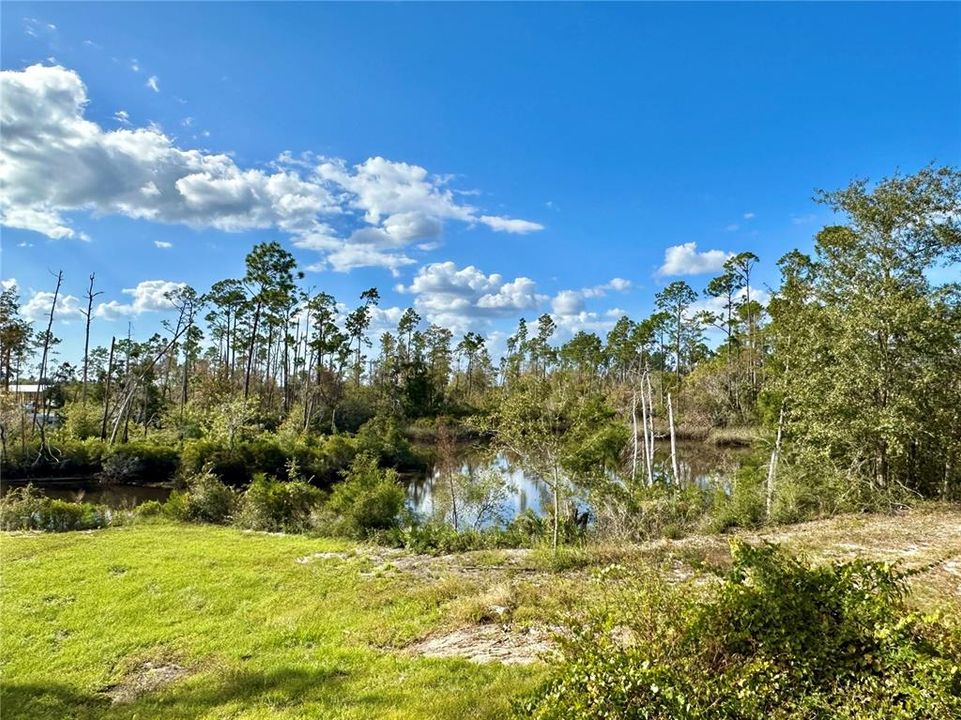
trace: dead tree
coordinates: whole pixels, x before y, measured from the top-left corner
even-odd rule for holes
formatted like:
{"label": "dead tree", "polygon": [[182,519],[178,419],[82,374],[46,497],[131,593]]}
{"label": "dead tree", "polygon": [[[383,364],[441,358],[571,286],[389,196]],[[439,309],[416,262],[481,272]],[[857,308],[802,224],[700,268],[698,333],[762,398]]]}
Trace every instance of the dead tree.
{"label": "dead tree", "polygon": [[[62,271],[58,271],[56,286],[50,308],[47,328],[43,336],[42,354],[39,372],[37,399],[34,404],[33,421],[34,428],[38,430],[40,438],[40,445],[35,464],[39,462],[46,455],[55,460],[48,446],[45,427],[48,419],[47,394],[43,391],[46,379],[46,371],[50,348],[53,343],[52,325],[54,320],[56,306],[63,277]],[[43,414],[38,422],[38,409]]]}
{"label": "dead tree", "polygon": [[85,336],[82,375],[81,400],[82,405],[86,405],[88,377],[90,328],[91,322],[93,301],[95,297],[104,293],[101,291],[95,293],[93,292],[95,276],[93,272],[89,277],[89,285],[86,296],[88,302],[86,311],[80,311],[85,317]]}

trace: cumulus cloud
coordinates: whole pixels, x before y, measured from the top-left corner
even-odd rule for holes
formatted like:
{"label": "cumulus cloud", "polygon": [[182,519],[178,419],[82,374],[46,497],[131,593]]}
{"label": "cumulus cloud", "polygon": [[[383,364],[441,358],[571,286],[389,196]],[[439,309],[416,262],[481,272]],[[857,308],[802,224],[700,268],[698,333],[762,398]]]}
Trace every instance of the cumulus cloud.
{"label": "cumulus cloud", "polygon": [[86,119],[87,91],[78,73],[62,67],[35,65],[20,71],[2,71],[0,81],[4,101],[0,114],[4,139],[0,154],[0,221],[7,226],[36,231],[52,238],[79,238],[67,217],[69,212],[82,211],[234,232],[272,228],[289,234],[298,246],[319,251],[325,258],[315,266],[344,271],[357,267],[378,266],[393,270],[413,262],[403,251],[412,244],[437,246],[446,220],[485,226],[497,231],[522,234],[541,229],[540,223],[486,214],[459,199],[462,194],[448,187],[450,178],[431,174],[423,167],[375,156],[351,167],[343,160],[285,153],[267,169],[239,167],[229,155],[179,147],[159,126],[133,127],[127,113],[119,110],[113,117],[123,126],[109,131]]}
{"label": "cumulus cloud", "polygon": [[396,289],[400,292],[415,295],[414,306],[431,322],[442,324],[457,332],[488,327],[494,319],[519,317],[524,311],[535,310],[549,298],[537,292],[535,282],[526,276],[507,281],[498,273],[488,275],[474,266],[459,268],[451,260],[421,267],[409,286],[398,285]]}
{"label": "cumulus cloud", "polygon": [[[54,296],[54,292],[41,291],[33,293],[20,309],[23,317],[31,322],[48,318]],[[60,293],[57,297],[57,301],[54,318],[61,321],[68,321],[82,317],[80,298],[72,295]]]}
{"label": "cumulus cloud", "polygon": [[555,314],[562,315],[574,315],[581,312],[584,308],[584,297],[582,293],[574,290],[563,290],[556,295],[552,300],[552,309]]}
{"label": "cumulus cloud", "polygon": [[610,291],[625,292],[630,289],[632,285],[631,281],[616,276],[607,283],[577,290],[568,289],[560,291],[552,300],[552,311],[557,316],[574,316],[584,311],[585,299],[603,297]]}
{"label": "cumulus cloud", "polygon": [[613,325],[612,317],[618,317],[623,313],[616,309],[616,315],[612,315],[612,310],[607,310],[602,313],[586,310],[585,299],[605,297],[609,291],[625,292],[632,287],[632,283],[626,279],[615,277],[607,283],[577,290],[561,290],[551,301],[552,316],[559,330],[560,337],[564,338],[582,330],[590,332],[603,332],[609,330]]}
{"label": "cumulus cloud", "polygon": [[154,312],[170,310],[173,306],[166,295],[184,286],[184,283],[162,280],[147,280],[139,283],[136,287],[123,289],[122,293],[131,297],[130,302],[124,303],[114,300],[98,304],[95,312],[96,316],[109,320],[124,316],[139,315],[148,312]]}
{"label": "cumulus cloud", "polygon": [[15,289],[19,286],[16,278],[10,277],[12,278],[0,279],[0,289],[5,290]]}
{"label": "cumulus cloud", "polygon": [[697,246],[695,242],[690,242],[679,245],[668,247],[665,251],[664,262],[658,271],[658,275],[667,276],[690,275],[701,274],[720,270],[727,259],[733,256],[733,253],[719,250],[709,250],[702,252],[697,252]]}

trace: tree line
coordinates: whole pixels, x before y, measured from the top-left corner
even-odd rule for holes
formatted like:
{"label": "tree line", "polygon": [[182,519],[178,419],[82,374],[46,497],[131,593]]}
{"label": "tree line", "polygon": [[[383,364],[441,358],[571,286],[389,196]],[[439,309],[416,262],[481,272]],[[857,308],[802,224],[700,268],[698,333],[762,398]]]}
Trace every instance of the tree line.
{"label": "tree line", "polygon": [[[15,445],[34,454],[36,462],[57,462],[54,434],[66,432],[116,445],[139,435],[173,443],[199,434],[197,412],[214,407],[231,438],[243,427],[317,434],[353,432],[372,417],[389,416],[408,424],[445,416],[483,418],[473,424],[522,454],[551,435],[561,442],[547,464],[541,443],[538,474],[575,477],[587,459],[653,481],[648,464],[655,441],[667,441],[669,432],[696,437],[727,428],[754,428],[762,441],[767,511],[778,495],[778,476],[789,472],[806,491],[833,498],[896,490],[927,497],[957,495],[961,478],[961,284],[948,274],[961,259],[961,172],[951,168],[927,167],[912,175],[896,175],[872,185],[863,180],[816,196],[840,221],[817,232],[812,255],[793,250],[777,261],[782,279],[762,304],[754,279],[759,258],[751,252],[734,253],[701,289],[676,280],[657,292],[649,317],[621,317],[604,336],[582,330],[560,344],[555,318],[545,313],[531,323],[521,319],[501,358],[492,359],[484,337],[428,323],[410,307],[391,330],[370,336],[379,291],[367,288],[348,310],[327,293],[306,289],[294,257],[276,241],[256,245],[247,256],[245,276],[220,280],[203,292],[183,284],[166,295],[172,311],[162,331],[145,340],[115,336],[108,347],[89,347],[96,277],[90,274],[86,298],[84,354],[75,364],[55,361],[59,339],[53,333],[63,276],[58,275],[43,330],[23,319],[16,287],[0,294],[0,379],[7,390],[28,380],[52,384],[28,410],[8,392],[3,399],[2,436],[5,461]],[[604,432],[604,453],[594,455],[583,443]],[[51,433],[50,413],[66,416],[66,427]]]}

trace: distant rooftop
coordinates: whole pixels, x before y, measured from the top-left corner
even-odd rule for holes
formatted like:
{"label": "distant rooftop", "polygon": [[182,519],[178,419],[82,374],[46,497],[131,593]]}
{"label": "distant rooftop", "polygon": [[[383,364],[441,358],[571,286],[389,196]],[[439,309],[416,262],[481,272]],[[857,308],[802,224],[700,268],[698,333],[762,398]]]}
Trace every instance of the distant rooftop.
{"label": "distant rooftop", "polygon": [[37,383],[23,383],[19,384],[13,383],[9,384],[9,393],[14,394],[35,394],[40,392],[41,388],[45,388],[49,387],[49,383],[44,382],[43,386]]}

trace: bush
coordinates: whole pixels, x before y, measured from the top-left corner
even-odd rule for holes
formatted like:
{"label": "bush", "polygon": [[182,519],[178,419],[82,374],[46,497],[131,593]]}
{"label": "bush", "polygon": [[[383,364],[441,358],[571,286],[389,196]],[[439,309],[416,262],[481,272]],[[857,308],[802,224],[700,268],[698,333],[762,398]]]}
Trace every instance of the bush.
{"label": "bush", "polygon": [[179,454],[177,448],[157,445],[147,442],[131,442],[124,444],[102,447],[102,455],[101,468],[98,476],[102,482],[113,484],[166,481],[173,477],[177,471],[180,463]]}
{"label": "bush", "polygon": [[180,519],[198,522],[225,523],[229,521],[234,513],[237,505],[237,495],[235,491],[222,483],[217,476],[212,473],[208,467],[199,473],[190,476],[187,480],[187,491],[182,505],[179,509]]}
{"label": "bush", "polygon": [[395,417],[379,414],[364,424],[357,433],[356,442],[358,452],[368,454],[378,459],[380,465],[400,469],[417,469],[425,467],[426,463],[416,452],[403,433],[399,423]]}
{"label": "bush", "polygon": [[375,457],[369,454],[361,454],[355,458],[343,482],[335,486],[326,507],[326,511],[333,514],[333,529],[337,533],[355,537],[365,537],[374,531],[387,530],[398,527],[401,513],[405,503],[405,492],[399,483],[397,473],[393,470],[381,470]]}
{"label": "bush", "polygon": [[51,532],[92,529],[106,527],[121,517],[105,506],[47,498],[29,485],[23,488],[17,488],[10,491],[0,500],[0,530],[39,530]]}
{"label": "bush", "polygon": [[62,411],[65,418],[64,429],[70,437],[80,440],[85,440],[89,438],[98,438],[101,430],[102,409],[98,403],[91,402],[87,404],[76,402],[67,405]]}
{"label": "bush", "polygon": [[320,505],[322,494],[318,489],[301,480],[283,482],[258,474],[241,498],[241,507],[237,519],[237,524],[248,529],[267,531],[302,532],[311,528],[313,511]]}
{"label": "bush", "polygon": [[571,621],[572,633],[559,639],[564,657],[545,684],[518,709],[521,714],[542,720],[566,718],[669,719],[853,718],[949,720],[961,714],[961,644],[941,623],[919,616],[907,607],[905,575],[884,564],[858,561],[812,568],[772,546],[733,545],[733,567],[714,594],[705,596],[692,584],[672,586],[652,572],[628,576],[615,566],[602,572],[607,603]]}
{"label": "bush", "polygon": [[340,435],[318,438],[300,438],[284,443],[274,435],[265,435],[254,441],[237,443],[231,447],[224,441],[207,439],[187,442],[182,452],[182,472],[200,472],[206,465],[227,484],[236,487],[248,485],[258,472],[281,479],[287,479],[287,467],[291,460],[295,460],[306,476],[324,484],[330,484],[339,478],[343,470],[347,468],[355,453],[353,439]]}
{"label": "bush", "polygon": [[765,490],[765,469],[758,459],[747,461],[735,472],[729,494],[720,485],[715,492],[714,506],[707,521],[708,531],[718,532],[737,527],[748,528],[760,526],[765,520],[766,509]]}
{"label": "bush", "polygon": [[479,550],[524,547],[530,544],[530,538],[509,528],[468,529],[456,532],[450,524],[433,522],[421,525],[415,524],[378,535],[377,539],[384,544],[403,547],[411,552],[433,554],[447,554]]}
{"label": "bush", "polygon": [[165,505],[155,500],[149,500],[137,505],[134,509],[134,515],[139,518],[157,517],[163,514]]}

